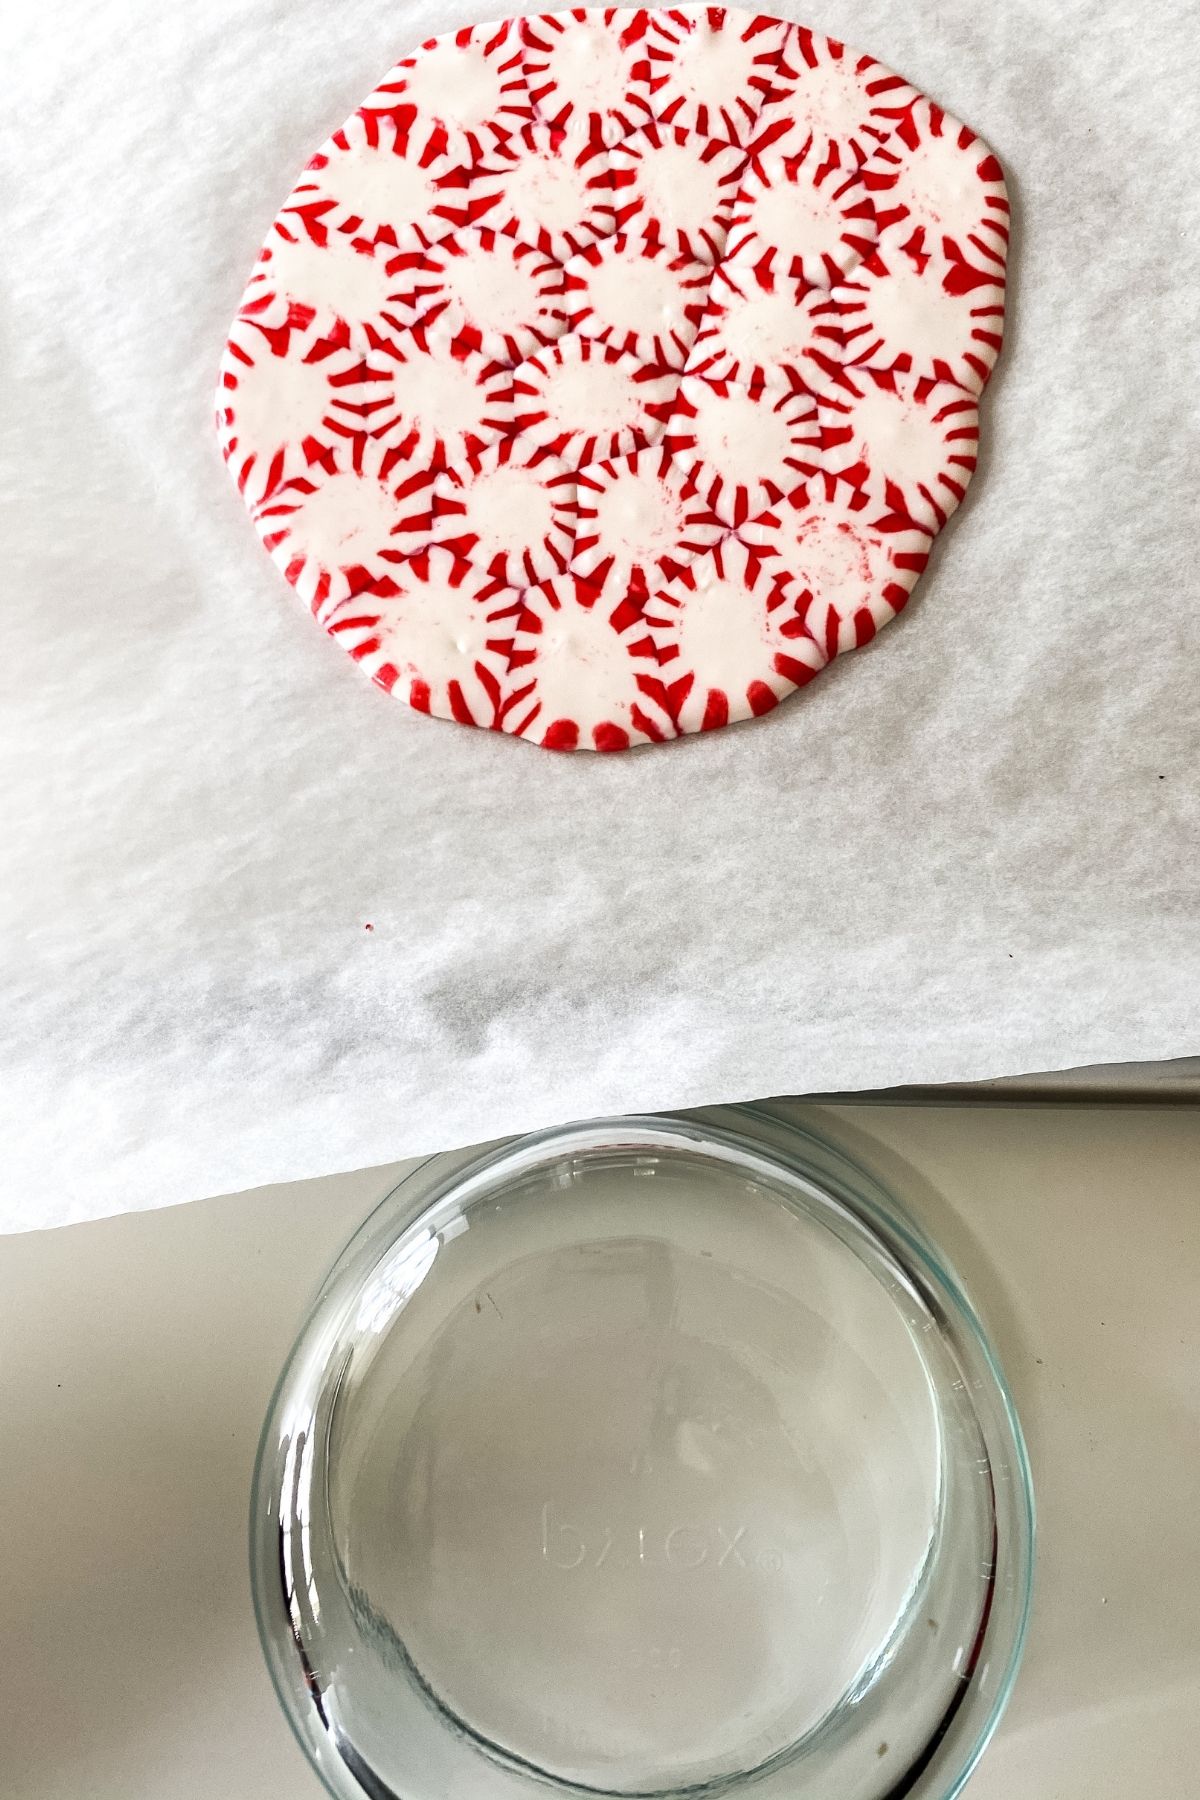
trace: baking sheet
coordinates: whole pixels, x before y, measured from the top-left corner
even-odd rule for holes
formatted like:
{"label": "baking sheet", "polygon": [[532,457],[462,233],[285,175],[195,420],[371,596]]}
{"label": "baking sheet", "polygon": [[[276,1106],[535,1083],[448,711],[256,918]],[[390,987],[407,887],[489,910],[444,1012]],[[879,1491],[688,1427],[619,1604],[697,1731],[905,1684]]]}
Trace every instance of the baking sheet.
{"label": "baking sheet", "polygon": [[768,720],[643,754],[566,758],[414,717],[376,691],[312,625],[261,552],[220,463],[209,421],[217,357],[259,241],[300,166],[401,52],[477,14],[469,4],[229,0],[180,11],[134,0],[33,9],[9,24],[2,79],[4,300],[3,959],[0,981],[0,1227],[47,1224],[388,1160],[580,1115],[1181,1055],[1200,1050],[1200,953],[1196,521],[1200,195],[1186,148],[1200,74],[1191,2],[961,5],[831,0],[798,16],[879,56],[981,131],[1005,161],[1017,220],[1008,347],[986,400],[982,472],[904,619]]}

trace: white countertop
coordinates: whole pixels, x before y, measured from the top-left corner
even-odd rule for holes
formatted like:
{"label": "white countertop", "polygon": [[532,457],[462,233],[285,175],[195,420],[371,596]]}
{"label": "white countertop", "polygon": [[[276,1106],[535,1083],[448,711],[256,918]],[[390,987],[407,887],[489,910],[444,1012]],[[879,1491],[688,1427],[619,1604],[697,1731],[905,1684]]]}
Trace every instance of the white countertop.
{"label": "white countertop", "polygon": [[[7,1550],[0,1638],[6,1688],[0,1737],[2,1800],[318,1800],[321,1790],[283,1724],[259,1652],[249,1602],[245,1549],[248,1488],[259,1423],[299,1318],[325,1268],[395,1173],[377,1170],[0,1241],[0,1537]],[[1086,1106],[827,1106],[812,1111],[917,1210],[963,1275],[987,1321],[1017,1396],[1032,1453],[1041,1521],[1033,1634],[1013,1703],[970,1789],[971,1800],[1115,1800],[1200,1791],[1200,1106]]]}

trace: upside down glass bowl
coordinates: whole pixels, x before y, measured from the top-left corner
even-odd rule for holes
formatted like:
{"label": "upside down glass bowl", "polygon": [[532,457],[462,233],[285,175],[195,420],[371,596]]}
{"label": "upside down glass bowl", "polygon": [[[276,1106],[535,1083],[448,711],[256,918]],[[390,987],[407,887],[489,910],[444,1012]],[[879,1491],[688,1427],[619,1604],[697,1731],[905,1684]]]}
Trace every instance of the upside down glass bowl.
{"label": "upside down glass bowl", "polygon": [[752,1785],[757,1800],[884,1800],[957,1794],[992,1732],[1015,1676],[1029,1604],[1033,1525],[1029,1476],[1018,1423],[998,1365],[960,1285],[911,1219],[863,1168],[767,1108],[729,1108],[705,1114],[614,1119],[535,1134],[482,1154],[433,1158],[406,1178],[363,1225],[329,1276],[285,1368],[263,1433],[252,1504],[252,1572],[260,1632],[277,1691],[301,1745],[337,1800],[522,1800],[552,1793],[623,1796],[721,1794]]}

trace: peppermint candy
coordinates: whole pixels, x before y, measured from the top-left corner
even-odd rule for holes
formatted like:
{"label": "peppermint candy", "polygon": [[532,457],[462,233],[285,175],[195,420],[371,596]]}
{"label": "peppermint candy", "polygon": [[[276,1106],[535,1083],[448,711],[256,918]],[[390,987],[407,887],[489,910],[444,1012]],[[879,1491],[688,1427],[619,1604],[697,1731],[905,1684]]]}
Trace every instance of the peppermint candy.
{"label": "peppermint candy", "polygon": [[276,217],[251,275],[222,359],[216,416],[223,452],[263,545],[323,628],[379,686],[417,711],[558,749],[618,749],[659,742],[767,713],[843,651],[864,645],[907,603],[935,536],[961,501],[977,464],[980,395],[1002,346],[1009,214],[1000,164],[971,130],[869,56],[801,26],[734,8],[573,8],[460,29],[406,54],[312,159]]}

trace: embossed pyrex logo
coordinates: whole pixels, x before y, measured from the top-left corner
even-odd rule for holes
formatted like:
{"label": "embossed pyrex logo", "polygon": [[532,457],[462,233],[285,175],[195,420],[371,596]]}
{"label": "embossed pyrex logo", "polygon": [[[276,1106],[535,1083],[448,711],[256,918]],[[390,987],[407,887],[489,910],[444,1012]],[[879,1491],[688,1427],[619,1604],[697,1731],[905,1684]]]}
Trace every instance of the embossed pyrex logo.
{"label": "embossed pyrex logo", "polygon": [[590,1526],[586,1532],[550,1501],[545,1502],[541,1514],[541,1554],[544,1561],[562,1571],[644,1568],[688,1573],[706,1569],[729,1573],[757,1571],[778,1574],[785,1562],[778,1548],[753,1537],[748,1524],[729,1521],[706,1523],[680,1522],[670,1527],[625,1521],[616,1526],[608,1524]]}

